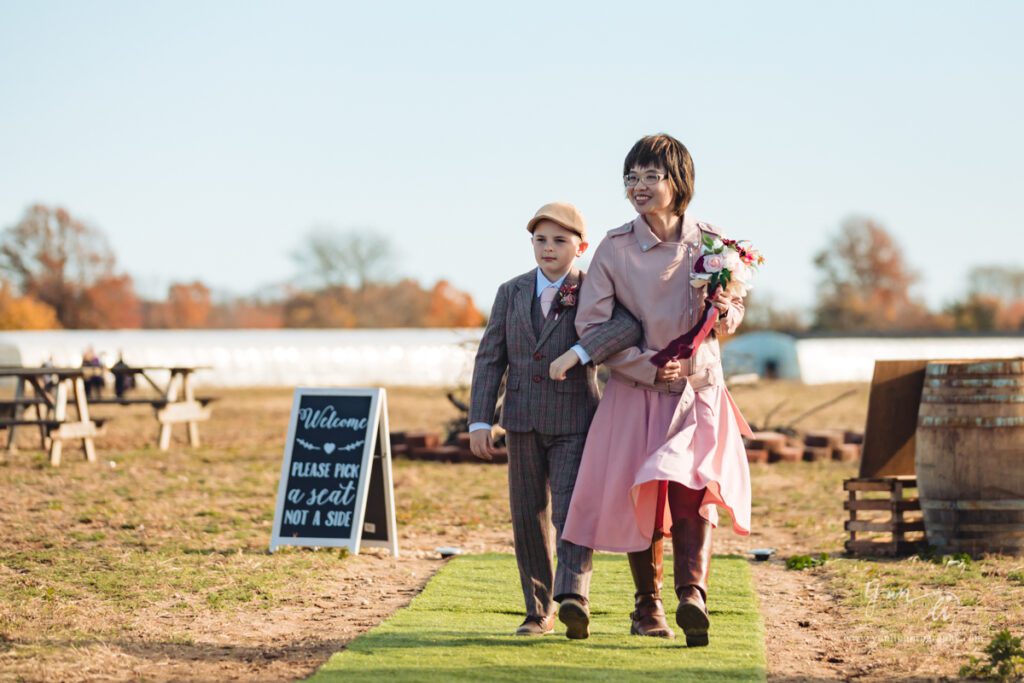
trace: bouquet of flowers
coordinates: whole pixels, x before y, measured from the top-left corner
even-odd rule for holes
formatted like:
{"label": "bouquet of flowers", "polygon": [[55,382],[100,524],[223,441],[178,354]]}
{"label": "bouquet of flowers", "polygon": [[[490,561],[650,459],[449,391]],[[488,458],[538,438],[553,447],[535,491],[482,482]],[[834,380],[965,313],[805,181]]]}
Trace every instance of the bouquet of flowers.
{"label": "bouquet of flowers", "polygon": [[650,360],[660,368],[676,358],[690,358],[713,328],[719,317],[719,311],[711,301],[720,291],[735,297],[744,297],[752,286],[751,281],[759,266],[765,262],[764,256],[747,241],[732,240],[704,234],[701,246],[701,254],[695,263],[690,282],[693,287],[706,289],[706,302],[700,321],[689,331],[671,342]]}

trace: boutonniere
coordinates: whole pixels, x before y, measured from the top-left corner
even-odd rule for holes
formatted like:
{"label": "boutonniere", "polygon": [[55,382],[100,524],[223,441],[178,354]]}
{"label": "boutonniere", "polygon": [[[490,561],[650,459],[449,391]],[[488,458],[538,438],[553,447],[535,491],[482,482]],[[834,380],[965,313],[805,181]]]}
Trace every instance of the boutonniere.
{"label": "boutonniere", "polygon": [[564,282],[559,289],[553,307],[555,318],[564,310],[570,308],[575,307],[578,299],[579,282]]}

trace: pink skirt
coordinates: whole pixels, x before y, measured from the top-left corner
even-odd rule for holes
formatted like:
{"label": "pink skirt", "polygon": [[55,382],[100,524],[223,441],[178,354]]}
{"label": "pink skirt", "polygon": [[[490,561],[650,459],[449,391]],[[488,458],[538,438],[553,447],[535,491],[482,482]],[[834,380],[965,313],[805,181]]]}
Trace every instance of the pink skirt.
{"label": "pink skirt", "polygon": [[[740,535],[749,535],[751,501],[750,474],[742,436],[751,431],[724,385],[712,385],[695,392],[689,386],[683,394],[669,394],[634,387],[612,378],[608,383],[589,431],[562,537],[576,544],[605,551],[630,552],[642,550],[650,546],[656,523],[658,481],[674,481],[693,489],[707,488],[698,512],[714,526],[718,525],[717,505],[727,509],[733,521],[733,531]],[[668,537],[671,526],[671,514],[666,504],[661,525]]]}

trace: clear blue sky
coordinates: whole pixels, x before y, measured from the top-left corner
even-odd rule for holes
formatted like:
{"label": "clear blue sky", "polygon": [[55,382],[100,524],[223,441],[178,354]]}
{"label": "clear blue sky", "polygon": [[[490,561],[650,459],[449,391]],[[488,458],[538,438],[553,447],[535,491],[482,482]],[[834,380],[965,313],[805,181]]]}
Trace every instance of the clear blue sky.
{"label": "clear blue sky", "polygon": [[200,278],[215,287],[243,294],[294,275],[289,253],[312,226],[364,227],[388,234],[401,252],[394,271],[430,282],[445,276],[488,308],[498,283],[533,266],[525,224],[539,204],[559,198],[577,203],[587,218],[595,240],[633,215],[621,189],[621,159],[642,134],[664,130],[684,140],[696,160],[697,190],[691,212],[759,245],[769,258],[756,286],[784,304],[809,304],[815,279],[811,256],[849,213],[872,215],[897,234],[924,279],[919,291],[933,306],[960,294],[970,264],[1021,263],[1024,94],[1024,2],[749,2],[710,3],[480,2],[0,2],[0,228],[15,223],[32,201],[63,205],[108,233],[121,263],[146,295],[161,295],[170,281]]}

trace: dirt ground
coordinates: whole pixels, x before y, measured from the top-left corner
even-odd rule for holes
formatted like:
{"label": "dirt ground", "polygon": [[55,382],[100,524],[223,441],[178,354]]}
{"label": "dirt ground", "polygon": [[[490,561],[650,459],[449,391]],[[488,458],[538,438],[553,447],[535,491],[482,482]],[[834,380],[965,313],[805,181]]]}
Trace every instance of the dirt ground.
{"label": "dirt ground", "polygon": [[[202,427],[204,446],[190,450],[178,438],[168,454],[155,450],[156,422],[147,410],[111,408],[108,434],[98,441],[99,463],[91,466],[71,447],[61,468],[50,468],[25,433],[21,451],[0,460],[0,520],[6,541],[0,549],[0,680],[291,680],[307,676],[343,645],[409,602],[441,564],[438,546],[458,546],[467,552],[512,550],[504,466],[396,461],[395,480],[401,556],[290,549],[266,553],[291,397],[287,390],[219,391],[213,420]],[[1024,559],[988,556],[967,564],[909,558],[897,561],[842,558],[843,523],[841,480],[855,474],[856,465],[828,462],[752,466],[754,530],[748,539],[734,536],[725,522],[715,534],[716,553],[744,553],[755,546],[776,548],[772,561],[751,564],[764,618],[770,680],[876,680],[953,678],[969,654],[978,654],[998,628],[1024,631]],[[866,386],[805,387],[771,384],[736,388],[735,398],[752,422],[759,422],[783,401],[771,421],[783,424],[814,405],[852,389],[855,393],[800,423],[801,427],[861,428],[866,408]],[[393,388],[388,394],[393,429],[437,429],[456,414],[439,390]],[[786,557],[823,552],[831,557],[823,566],[803,571],[786,570]]]}

